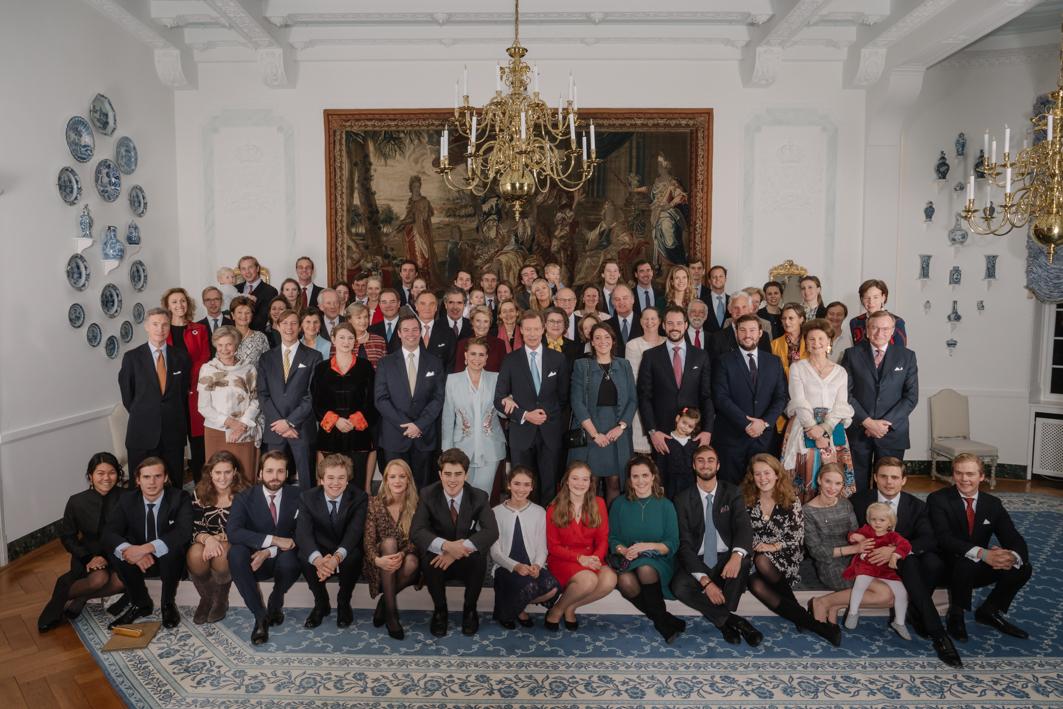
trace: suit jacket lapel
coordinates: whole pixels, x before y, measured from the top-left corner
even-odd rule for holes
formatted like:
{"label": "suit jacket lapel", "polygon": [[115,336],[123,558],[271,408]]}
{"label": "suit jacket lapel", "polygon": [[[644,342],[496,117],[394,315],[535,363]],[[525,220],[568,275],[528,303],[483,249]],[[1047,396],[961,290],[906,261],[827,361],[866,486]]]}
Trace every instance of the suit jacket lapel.
{"label": "suit jacket lapel", "polygon": [[[697,348],[695,348],[691,345],[686,348],[686,356],[684,366],[682,382],[683,386],[687,384],[689,378],[694,370],[694,366],[699,366],[701,365],[695,365],[693,354]],[[671,369],[671,357],[668,358],[669,369]]]}

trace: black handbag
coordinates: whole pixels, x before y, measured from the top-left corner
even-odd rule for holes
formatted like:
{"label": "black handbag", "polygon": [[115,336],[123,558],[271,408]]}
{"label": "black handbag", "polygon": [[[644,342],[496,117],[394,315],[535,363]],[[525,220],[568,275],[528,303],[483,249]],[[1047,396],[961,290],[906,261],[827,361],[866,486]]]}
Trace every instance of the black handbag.
{"label": "black handbag", "polygon": [[565,434],[564,439],[565,446],[568,448],[575,448],[586,447],[588,444],[586,431],[582,427],[579,427],[568,430]]}

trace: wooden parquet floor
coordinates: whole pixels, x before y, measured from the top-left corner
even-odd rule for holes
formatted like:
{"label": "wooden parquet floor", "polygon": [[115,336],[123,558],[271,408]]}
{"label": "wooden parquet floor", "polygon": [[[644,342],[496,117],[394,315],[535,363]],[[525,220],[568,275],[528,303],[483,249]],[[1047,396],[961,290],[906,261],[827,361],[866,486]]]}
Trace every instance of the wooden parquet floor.
{"label": "wooden parquet floor", "polygon": [[[56,578],[68,569],[69,557],[58,541],[54,541],[0,569],[0,709],[28,707],[43,709],[54,707],[78,709],[100,709],[125,706],[68,623],[42,635],[36,631],[37,616],[50,595]],[[1063,497],[1063,483],[1056,481],[1002,481],[997,485],[997,492],[1036,492]],[[943,486],[924,477],[911,477],[907,489],[912,492],[929,491]]]}

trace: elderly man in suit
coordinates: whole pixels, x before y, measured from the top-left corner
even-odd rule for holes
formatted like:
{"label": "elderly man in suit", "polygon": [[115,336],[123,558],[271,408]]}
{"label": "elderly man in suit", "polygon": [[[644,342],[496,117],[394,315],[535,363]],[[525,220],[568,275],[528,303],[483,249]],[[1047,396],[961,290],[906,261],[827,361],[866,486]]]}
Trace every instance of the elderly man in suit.
{"label": "elderly man in suit", "polygon": [[445,393],[446,370],[441,359],[427,351],[421,341],[421,323],[417,317],[407,313],[399,317],[398,332],[401,348],[379,360],[374,385],[374,395],[381,422],[379,429],[379,443],[382,455],[382,469],[391,459],[402,458],[411,466],[418,489],[428,485],[429,476],[435,465],[435,455],[439,448],[439,418],[442,412]]}
{"label": "elderly man in suit", "polygon": [[708,316],[708,306],[702,301],[696,298],[687,305],[688,327],[686,336],[689,343],[698,348],[709,352],[712,333],[708,328],[706,324]]}
{"label": "elderly man in suit", "polygon": [[254,302],[254,312],[251,324],[252,329],[265,332],[269,317],[269,304],[278,294],[277,290],[261,278],[261,267],[256,257],[248,255],[240,259],[238,267],[244,280],[237,288],[240,292],[251,297]]}
{"label": "elderly man in suit", "polygon": [[453,331],[446,323],[446,317],[442,321],[437,320],[438,306],[438,300],[435,294],[429,291],[424,291],[417,295],[414,306],[421,328],[421,341],[426,351],[441,361],[447,372],[453,370],[454,361],[457,339]]}
{"label": "elderly man in suit", "polygon": [[743,639],[751,646],[758,646],[764,637],[750,622],[734,613],[748,582],[753,536],[752,526],[741,491],[738,487],[718,478],[719,461],[715,451],[709,446],[700,446],[694,453],[695,485],[687,488],[677,495],[675,501],[679,530],[679,548],[677,554],[676,571],[670,587],[677,599],[699,612],[717,627],[728,643],[737,644]]}
{"label": "elderly man in suit", "polygon": [[[986,479],[982,460],[971,454],[961,454],[952,460],[953,486],[929,494],[927,501],[931,523],[948,570],[949,588],[948,633],[956,640],[967,641],[964,613],[971,608],[973,589],[992,585],[992,589],[974,614],[976,622],[989,626],[1006,635],[1027,640],[1029,634],[1009,621],[1006,616],[1015,597],[1030,579],[1033,571],[1026,542],[1016,528],[1000,498],[979,490],[979,486]],[[991,544],[994,536],[998,545]]]}
{"label": "elderly man in suit", "polygon": [[329,454],[317,464],[317,487],[301,493],[295,533],[296,550],[303,567],[303,574],[314,597],[314,606],[303,626],[309,628],[318,627],[331,611],[325,581],[336,574],[339,580],[337,600],[337,626],[344,629],[353,622],[351,598],[362,567],[363,555],[363,539],[368,500],[367,494],[349,483],[353,475],[353,462],[343,454]]}
{"label": "elderly man in suit", "polygon": [[849,401],[855,412],[848,432],[857,490],[868,489],[870,470],[877,459],[888,456],[903,459],[904,451],[910,447],[908,418],[918,401],[918,372],[916,354],[900,343],[890,344],[895,328],[895,318],[884,309],[870,315],[867,324],[868,338],[845,351],[841,362],[848,375]]}
{"label": "elderly man in suit", "polygon": [[269,451],[289,449],[295,462],[299,485],[306,490],[312,485],[311,457],[317,423],[314,416],[310,394],[310,388],[314,369],[322,360],[321,353],[298,342],[300,316],[293,310],[284,310],[278,318],[278,328],[281,338],[281,344],[262,355],[257,366],[257,385],[259,401],[265,424],[263,442]]}
{"label": "elderly man in suit", "polygon": [[321,291],[315,303],[321,312],[322,326],[319,334],[326,339],[331,341],[333,331],[336,326],[346,320],[343,313],[339,293],[331,288],[326,288]]}
{"label": "elderly man in suit", "polygon": [[[268,451],[259,461],[259,483],[234,497],[226,529],[230,545],[228,556],[233,581],[255,621],[250,641],[257,646],[268,640],[268,627],[283,624],[284,596],[300,575],[300,563],[295,548],[295,534],[300,501],[296,489],[284,490],[287,473],[287,459],[282,451]],[[273,589],[265,605],[262,600],[257,581],[273,577]]]}
{"label": "elderly man in suit", "polygon": [[735,324],[739,349],[725,354],[717,362],[713,370],[713,385],[716,420],[714,444],[719,454],[722,478],[737,485],[742,481],[749,458],[758,453],[778,454],[779,443],[775,423],[785,409],[789,399],[788,385],[782,366],[777,357],[769,352],[761,351],[757,346],[762,334],[761,325],[756,315],[748,314],[740,317]]}
{"label": "elderly man in suit", "polygon": [[192,507],[189,495],[181,488],[169,487],[164,463],[159,457],[149,457],[139,462],[133,475],[138,489],[125,493],[114,507],[106,522],[102,537],[103,547],[112,551],[118,560],[117,571],[123,582],[130,604],[109,626],[126,625],[153,613],[153,605],[144,580],[146,575],[157,575],[162,579],[161,613],[163,627],[172,628],[178,626],[180,616],[175,603],[177,587],[185,568],[185,553],[192,535]]}
{"label": "elderly man in suit", "polygon": [[171,482],[175,488],[181,488],[184,476],[184,450],[187,431],[187,411],[190,387],[191,363],[189,356],[183,349],[168,346],[167,341],[170,331],[170,314],[164,308],[153,308],[148,311],[144,324],[148,342],[124,353],[118,379],[123,404],[129,414],[125,440],[129,466],[134,469],[146,457],[159,456],[164,462]]}
{"label": "elderly man in suit", "polygon": [[606,321],[613,329],[615,334],[614,355],[621,358],[625,356],[627,343],[630,339],[641,337],[643,333],[638,313],[634,310],[634,298],[631,290],[627,285],[619,284],[614,289],[612,294],[613,316]]}
{"label": "elderly man in suit", "polygon": [[944,579],[944,562],[938,552],[936,537],[929,518],[926,503],[914,496],[902,490],[907,480],[903,460],[891,457],[883,457],[876,462],[874,474],[875,489],[859,491],[849,498],[860,526],[866,525],[866,510],[871,503],[879,502],[889,505],[897,517],[895,531],[911,543],[912,552],[902,559],[896,556],[892,547],[879,547],[867,553],[870,563],[895,565],[909,596],[908,620],[920,635],[931,638],[936,653],[943,662],[953,667],[962,667],[961,659],[953,643],[946,633],[932,598],[933,592],[938,582]]}
{"label": "elderly man in suit", "polygon": [[[709,350],[714,362],[728,352],[740,349],[734,323],[744,315],[754,313],[752,297],[743,291],[738,291],[730,296],[728,300],[727,311],[730,315],[730,321],[720,329],[713,333],[709,346]],[[757,345],[759,349],[769,352],[771,351],[771,341],[767,331],[762,333]]]}
{"label": "elderly man in suit", "polygon": [[410,529],[410,539],[422,553],[422,569],[434,606],[430,629],[433,636],[442,637],[447,634],[448,617],[445,583],[448,579],[460,579],[464,586],[462,634],[474,635],[479,627],[476,605],[482,589],[490,547],[498,537],[497,524],[486,493],[468,484],[466,480],[470,459],[460,450],[452,447],[439,456],[439,481],[423,489]]}
{"label": "elderly man in suit", "polygon": [[512,465],[526,465],[537,472],[540,486],[537,497],[544,503],[552,499],[555,494],[562,451],[562,435],[567,426],[561,416],[569,401],[570,368],[564,355],[544,345],[545,324],[542,314],[529,310],[522,313],[520,325],[524,345],[514,350],[503,361],[495,391],[495,407],[510,418],[509,439]]}
{"label": "elderly man in suit", "polygon": [[472,335],[472,328],[469,319],[464,315],[468,298],[467,293],[458,286],[451,286],[444,292],[443,301],[444,308],[438,319],[438,324],[451,330],[455,337],[455,343]]}

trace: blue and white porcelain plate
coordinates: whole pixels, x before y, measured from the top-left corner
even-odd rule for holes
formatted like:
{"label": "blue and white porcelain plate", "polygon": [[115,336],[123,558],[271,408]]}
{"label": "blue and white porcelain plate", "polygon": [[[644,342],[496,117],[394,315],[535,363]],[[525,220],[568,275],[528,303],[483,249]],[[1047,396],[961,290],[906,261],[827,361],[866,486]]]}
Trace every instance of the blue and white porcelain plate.
{"label": "blue and white porcelain plate", "polygon": [[69,166],[65,166],[59,171],[57,183],[60,196],[65,203],[69,205],[74,205],[80,198],[82,191],[80,180],[75,170]]}
{"label": "blue and white porcelain plate", "polygon": [[138,163],[138,154],[137,149],[132,139],[127,136],[122,136],[117,140],[115,148],[115,161],[123,174],[128,175],[132,174],[136,170]]}
{"label": "blue and white porcelain plate", "polygon": [[129,192],[129,201],[130,207],[134,215],[138,217],[144,217],[148,204],[144,189],[139,185],[134,185]]}
{"label": "blue and white porcelain plate", "polygon": [[129,343],[133,339],[134,333],[133,324],[127,320],[122,322],[120,329],[120,337],[123,343]]}
{"label": "blue and white porcelain plate", "polygon": [[86,259],[80,254],[74,254],[69,259],[66,268],[66,275],[69,283],[75,290],[82,291],[88,286],[90,275],[89,267]]}
{"label": "blue and white porcelain plate", "polygon": [[142,323],[144,319],[145,315],[145,310],[143,305],[139,302],[134,304],[131,311],[134,322],[138,324]]}
{"label": "blue and white porcelain plate", "polygon": [[73,116],[68,121],[65,132],[65,137],[68,148],[76,161],[83,163],[88,162],[93,157],[95,144],[92,128],[88,121],[81,116]]}
{"label": "blue and white porcelain plate", "polygon": [[116,336],[112,335],[107,338],[105,345],[105,354],[110,359],[114,359],[117,357],[120,347],[118,338]]}
{"label": "blue and white porcelain plate", "polygon": [[90,347],[97,347],[102,340],[102,330],[98,324],[92,322],[89,326],[86,332],[86,339]]}
{"label": "blue and white porcelain plate", "polygon": [[148,277],[146,266],[141,260],[134,260],[130,266],[129,273],[130,282],[134,290],[138,292],[142,292],[146,288]]}
{"label": "blue and white porcelain plate", "polygon": [[126,243],[131,246],[140,245],[141,243],[141,239],[139,227],[135,222],[131,221],[127,227],[126,238]]}
{"label": "blue and white porcelain plate", "polygon": [[78,303],[73,303],[68,310],[68,319],[70,326],[76,329],[79,328],[84,324],[86,317],[83,306]]}
{"label": "blue and white porcelain plate", "polygon": [[116,164],[112,160],[104,158],[97,164],[95,172],[95,182],[96,188],[101,198],[107,202],[112,202],[116,201],[120,194],[121,186],[121,175]]}
{"label": "blue and white porcelain plate", "polygon": [[92,122],[93,126],[103,134],[109,136],[113,134],[117,126],[116,112],[112,103],[109,98],[101,94],[97,94],[92,101],[90,107],[89,116]]}
{"label": "blue and white porcelain plate", "polygon": [[106,284],[102,290],[100,298],[101,307],[103,312],[107,317],[112,318],[116,317],[121,312],[122,306],[122,296],[118,287],[113,284]]}

